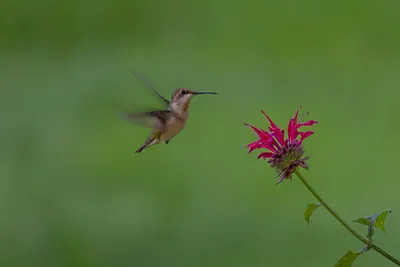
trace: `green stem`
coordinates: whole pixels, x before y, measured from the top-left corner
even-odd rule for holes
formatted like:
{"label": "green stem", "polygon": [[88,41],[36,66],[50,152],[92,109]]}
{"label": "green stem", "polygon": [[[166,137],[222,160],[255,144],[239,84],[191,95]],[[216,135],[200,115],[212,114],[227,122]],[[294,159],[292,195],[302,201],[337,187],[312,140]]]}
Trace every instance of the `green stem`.
{"label": "green stem", "polygon": [[362,242],[388,259],[399,266],[400,266],[400,261],[395,258],[383,250],[379,247],[373,244],[371,245],[369,241],[357,232],[346,222],[337,214],[335,210],[326,203],[323,199],[311,186],[302,175],[298,169],[294,171],[301,181],[314,196],[339,222],[352,234]]}

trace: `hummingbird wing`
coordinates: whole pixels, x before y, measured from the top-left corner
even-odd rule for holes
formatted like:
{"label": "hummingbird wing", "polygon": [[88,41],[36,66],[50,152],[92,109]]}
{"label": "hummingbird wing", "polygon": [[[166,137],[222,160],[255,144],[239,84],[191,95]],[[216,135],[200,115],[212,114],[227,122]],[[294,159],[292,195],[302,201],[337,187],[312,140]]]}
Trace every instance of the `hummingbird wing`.
{"label": "hummingbird wing", "polygon": [[152,90],[159,98],[164,105],[169,106],[170,102],[169,100],[165,99],[162,95],[158,93],[155,89],[144,77],[145,76],[138,74],[140,73],[134,72],[133,73],[136,77],[139,80],[148,88]]}
{"label": "hummingbird wing", "polygon": [[169,110],[158,110],[154,111],[138,113],[127,113],[125,114],[125,118],[130,121],[133,122],[140,124],[145,127],[150,128],[152,128],[162,130],[165,126],[169,117],[171,116],[173,112]]}

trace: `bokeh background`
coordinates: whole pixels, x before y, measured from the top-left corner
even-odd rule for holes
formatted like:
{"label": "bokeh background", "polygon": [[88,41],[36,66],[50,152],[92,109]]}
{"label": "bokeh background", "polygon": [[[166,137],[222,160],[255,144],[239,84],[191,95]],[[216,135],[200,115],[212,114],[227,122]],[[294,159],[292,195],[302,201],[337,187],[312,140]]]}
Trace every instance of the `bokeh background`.
{"label": "bokeh background", "polygon": [[[1,118],[0,163],[0,266],[190,266],[197,267],[332,266],[349,249],[356,251],[363,246],[323,209],[316,210],[309,228],[303,218],[303,211],[314,199],[297,179],[275,186],[274,172],[264,161],[256,159],[256,153],[248,155],[244,145],[255,140],[255,135],[241,124],[240,119],[265,128],[268,124],[259,109],[263,109],[283,127],[301,104],[320,123],[314,128],[316,134],[305,142],[311,170],[304,173],[314,187],[348,221],[389,208],[394,211],[387,219],[387,234],[376,231],[375,242],[394,256],[400,257],[399,137],[400,39],[399,1],[393,1],[224,1],[220,0],[188,1],[77,1],[4,1],[0,2],[0,114]],[[159,103],[145,86],[132,75],[131,71],[139,71],[164,95],[169,97],[174,88],[183,87],[220,92],[218,96],[200,96],[192,101],[189,121],[184,131],[167,145],[158,145],[138,155],[133,152],[144,142],[149,130],[119,119],[118,113],[139,106],[160,108]],[[354,266],[394,266],[389,261],[374,252],[361,256]],[[367,228],[355,224],[356,229],[364,234]]]}

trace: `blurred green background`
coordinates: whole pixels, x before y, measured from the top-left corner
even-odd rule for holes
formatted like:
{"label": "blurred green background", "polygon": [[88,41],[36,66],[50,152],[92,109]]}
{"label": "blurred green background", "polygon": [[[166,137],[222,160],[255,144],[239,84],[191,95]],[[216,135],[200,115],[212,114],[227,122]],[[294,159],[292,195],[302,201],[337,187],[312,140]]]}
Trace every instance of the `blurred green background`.
{"label": "blurred green background", "polygon": [[[399,157],[400,38],[399,1],[210,1],[76,1],[4,1],[0,2],[0,114],[1,118],[0,163],[0,266],[191,266],[195,267],[304,266],[332,266],[349,249],[356,251],[363,246],[323,209],[316,210],[310,229],[303,218],[304,208],[314,199],[297,179],[275,186],[274,171],[254,153],[249,156],[243,146],[255,140],[255,135],[241,124],[240,119],[265,128],[269,125],[259,110],[264,109],[280,126],[285,126],[300,104],[320,123],[314,128],[316,134],[305,141],[310,168],[305,174],[311,184],[348,221],[389,208],[394,211],[387,219],[387,234],[376,230],[375,243],[400,258],[400,212],[398,166]],[[188,123],[184,131],[167,145],[156,146],[138,155],[134,153],[150,131],[119,119],[118,112],[133,106],[160,107],[149,91],[131,74],[133,70],[141,72],[167,97],[178,87],[220,92],[220,96],[204,96],[193,99]],[[395,266],[374,251],[360,257],[354,266]],[[366,227],[353,225],[364,234]]]}

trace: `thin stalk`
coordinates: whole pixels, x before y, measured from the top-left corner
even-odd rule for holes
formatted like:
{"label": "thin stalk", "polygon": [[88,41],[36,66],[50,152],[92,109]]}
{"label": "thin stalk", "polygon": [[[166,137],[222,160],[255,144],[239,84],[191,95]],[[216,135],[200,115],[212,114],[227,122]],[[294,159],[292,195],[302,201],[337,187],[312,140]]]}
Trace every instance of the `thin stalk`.
{"label": "thin stalk", "polygon": [[400,266],[400,261],[395,258],[383,250],[379,247],[375,245],[370,243],[367,239],[362,236],[349,225],[332,207],[327,204],[324,200],[311,186],[297,168],[294,173],[299,177],[301,181],[314,196],[339,222],[352,234],[358,239],[366,245],[391,261],[399,266]]}

